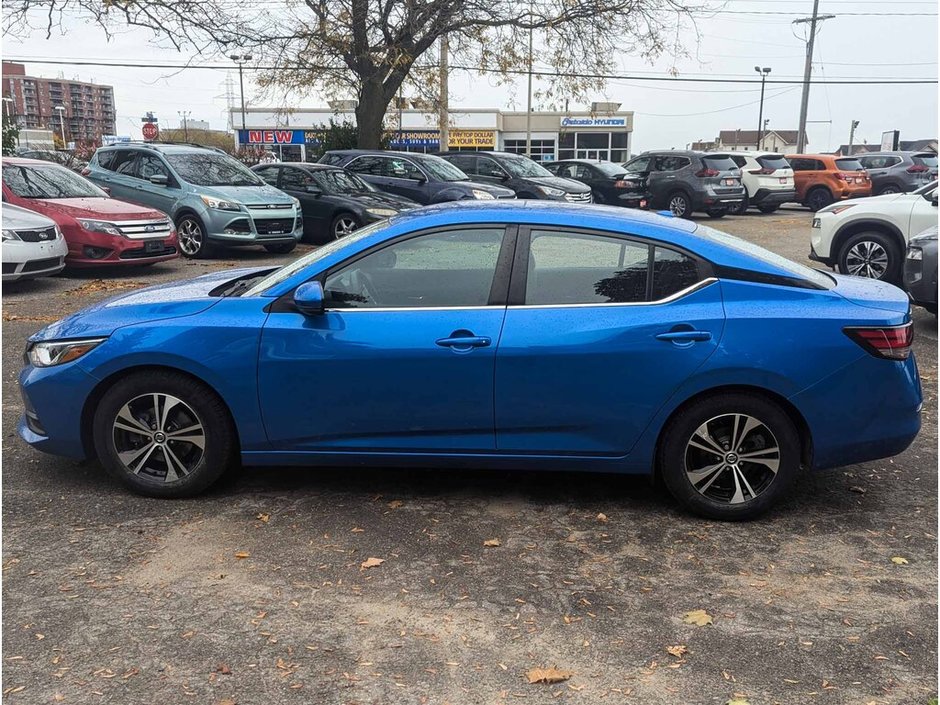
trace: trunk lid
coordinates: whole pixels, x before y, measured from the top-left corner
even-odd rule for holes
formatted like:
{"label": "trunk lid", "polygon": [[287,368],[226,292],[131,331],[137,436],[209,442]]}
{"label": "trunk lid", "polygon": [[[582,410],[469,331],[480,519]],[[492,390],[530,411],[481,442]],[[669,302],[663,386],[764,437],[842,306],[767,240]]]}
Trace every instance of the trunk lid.
{"label": "trunk lid", "polygon": [[865,307],[903,315],[909,314],[910,302],[908,294],[899,288],[889,283],[863,277],[835,274],[827,273],[837,281],[834,291],[850,302]]}

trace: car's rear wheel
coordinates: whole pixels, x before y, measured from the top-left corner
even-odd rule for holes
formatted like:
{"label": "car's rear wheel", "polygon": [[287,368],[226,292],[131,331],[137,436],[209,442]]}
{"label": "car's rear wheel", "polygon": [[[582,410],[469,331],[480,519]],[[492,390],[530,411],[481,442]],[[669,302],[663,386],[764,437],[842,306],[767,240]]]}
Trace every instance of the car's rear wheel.
{"label": "car's rear wheel", "polygon": [[172,498],[190,496],[203,491],[219,478],[236,457],[237,448],[235,431],[225,404],[212,390],[184,375],[170,371],[150,371],[133,374],[120,380],[104,393],[93,417],[93,436],[97,455],[108,472],[134,492],[153,497]]}
{"label": "car's rear wheel", "polygon": [[292,252],[296,247],[297,242],[288,242],[284,243],[277,243],[264,245],[264,249],[268,252],[274,254],[286,254]]}
{"label": "car's rear wheel", "polygon": [[208,255],[210,248],[205,228],[198,216],[187,214],[180,217],[176,223],[177,234],[181,252],[185,256],[191,258],[204,257]]}
{"label": "car's rear wheel", "polygon": [[801,444],[796,428],[786,413],[776,404],[757,394],[722,393],[693,402],[673,417],[664,432],[659,453],[659,471],[670,493],[689,510],[705,517],[724,520],[744,520],[756,518],[780,501],[790,490],[799,473]]}
{"label": "car's rear wheel", "polygon": [[339,239],[348,235],[360,227],[356,217],[349,213],[340,213],[332,220],[331,231],[334,239]]}
{"label": "car's rear wheel", "polygon": [[896,242],[887,234],[875,231],[857,233],[849,237],[841,246],[838,257],[838,268],[841,273],[891,282],[897,282],[900,278],[902,263],[901,251]]}
{"label": "car's rear wheel", "polygon": [[762,205],[758,207],[761,213],[768,214],[775,212],[781,207],[776,204],[773,205]]}
{"label": "car's rear wheel", "polygon": [[684,192],[676,191],[669,195],[667,203],[669,211],[676,217],[687,218],[691,218],[692,212],[691,204],[688,197]]}
{"label": "car's rear wheel", "polygon": [[830,191],[824,187],[816,188],[809,192],[806,199],[805,204],[813,213],[831,204],[834,200]]}
{"label": "car's rear wheel", "polygon": [[746,214],[748,209],[750,205],[749,197],[747,192],[745,192],[744,197],[740,203],[733,209],[733,215],[742,215]]}

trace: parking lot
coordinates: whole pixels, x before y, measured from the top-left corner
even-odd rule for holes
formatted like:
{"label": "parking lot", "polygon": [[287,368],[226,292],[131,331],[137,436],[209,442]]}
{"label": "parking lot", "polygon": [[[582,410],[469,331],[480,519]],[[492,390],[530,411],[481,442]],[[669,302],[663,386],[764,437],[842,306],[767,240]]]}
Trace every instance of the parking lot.
{"label": "parking lot", "polygon": [[[20,410],[16,381],[26,337],[47,323],[121,291],[225,268],[292,259],[247,249],[229,252],[224,260],[177,260],[124,274],[82,272],[3,287],[3,519],[4,697],[13,703],[363,704],[589,703],[914,704],[937,696],[937,323],[935,317],[915,308],[916,350],[924,388],[923,430],[913,446],[897,458],[803,476],[792,499],[763,520],[742,525],[703,521],[680,511],[666,493],[640,478],[575,474],[466,471],[239,469],[203,498],[161,502],[128,494],[93,464],[40,455],[15,437]],[[771,215],[698,219],[808,265],[810,212],[789,206]],[[528,671],[554,667],[571,675],[558,683],[529,683]]]}

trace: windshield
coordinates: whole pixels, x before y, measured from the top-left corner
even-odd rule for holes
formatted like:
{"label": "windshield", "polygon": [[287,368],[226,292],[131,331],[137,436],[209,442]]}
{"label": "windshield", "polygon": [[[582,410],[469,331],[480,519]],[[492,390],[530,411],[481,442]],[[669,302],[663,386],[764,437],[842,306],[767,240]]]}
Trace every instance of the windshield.
{"label": "windshield", "polygon": [[14,165],[7,164],[2,167],[2,181],[16,195],[23,198],[52,199],[77,198],[106,198],[107,194],[89,181],[75,173],[59,166],[53,165],[39,167]]}
{"label": "windshield", "polygon": [[417,161],[427,172],[437,180],[446,181],[462,181],[469,180],[468,176],[458,168],[442,158],[430,156]]}
{"label": "windshield", "polygon": [[623,174],[627,171],[622,165],[607,161],[600,161],[591,164],[607,176],[615,176]]}
{"label": "windshield", "polygon": [[207,186],[260,186],[265,183],[246,167],[234,159],[226,155],[217,153],[185,153],[165,155],[167,160],[183,180],[194,185]]}
{"label": "windshield", "polygon": [[800,264],[769,251],[750,242],[704,225],[699,224],[695,231],[696,235],[701,235],[750,256],[761,260],[788,273],[797,278],[805,280],[827,290],[834,288],[835,283],[834,279],[823,272]]}
{"label": "windshield", "polygon": [[503,156],[497,160],[511,175],[518,177],[528,177],[532,178],[549,177],[553,176],[551,172],[532,160],[524,157],[509,157]]}
{"label": "windshield", "polygon": [[378,190],[354,174],[340,169],[327,169],[312,172],[313,178],[325,193],[338,194],[345,194],[367,192],[374,192]]}
{"label": "windshield", "polygon": [[857,158],[844,158],[842,159],[836,159],[835,162],[837,168],[843,171],[856,171],[861,170],[864,168]]}
{"label": "windshield", "polygon": [[255,296],[287,279],[306,267],[331,254],[347,246],[388,226],[389,220],[382,220],[354,231],[354,232],[339,239],[322,246],[275,271],[258,282],[242,295],[247,297]]}
{"label": "windshield", "polygon": [[932,168],[938,168],[938,159],[937,155],[925,154],[920,154],[912,157],[914,164],[926,166]]}

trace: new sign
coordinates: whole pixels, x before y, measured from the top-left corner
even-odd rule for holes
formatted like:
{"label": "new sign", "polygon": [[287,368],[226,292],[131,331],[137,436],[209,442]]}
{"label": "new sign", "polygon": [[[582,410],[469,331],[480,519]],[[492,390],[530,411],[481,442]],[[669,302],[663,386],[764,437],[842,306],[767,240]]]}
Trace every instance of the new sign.
{"label": "new sign", "polygon": [[322,134],[312,130],[239,130],[239,144],[266,145],[300,145],[310,143],[319,144]]}
{"label": "new sign", "polygon": [[626,117],[610,117],[606,118],[590,117],[574,117],[566,116],[561,118],[561,127],[626,127]]}

